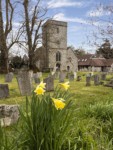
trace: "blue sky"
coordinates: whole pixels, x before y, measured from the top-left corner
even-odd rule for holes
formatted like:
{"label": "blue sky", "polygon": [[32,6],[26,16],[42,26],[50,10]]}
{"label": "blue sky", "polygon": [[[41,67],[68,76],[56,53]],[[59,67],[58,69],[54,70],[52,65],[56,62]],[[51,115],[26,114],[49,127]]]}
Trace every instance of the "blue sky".
{"label": "blue sky", "polygon": [[[106,5],[113,4],[113,0],[43,0],[43,5],[48,7],[48,9],[47,16],[51,18],[51,17],[57,20],[64,21],[68,22],[68,35],[67,33],[68,41],[68,45],[72,45],[76,48],[82,48],[84,49],[88,52],[94,53],[97,48],[97,46],[93,45],[95,39],[93,35],[93,32],[97,32],[98,34],[97,26],[101,24],[100,23],[103,25],[103,22],[98,22],[94,22],[95,26],[92,26],[91,23],[91,19],[100,18],[110,17],[110,13],[108,12],[105,13],[103,9],[104,6]],[[93,44],[89,44],[89,40],[90,38],[90,43],[92,43]],[[98,8],[99,11],[97,11],[97,6]],[[100,43],[103,41],[99,40]],[[37,0],[33,0],[35,1]]]}

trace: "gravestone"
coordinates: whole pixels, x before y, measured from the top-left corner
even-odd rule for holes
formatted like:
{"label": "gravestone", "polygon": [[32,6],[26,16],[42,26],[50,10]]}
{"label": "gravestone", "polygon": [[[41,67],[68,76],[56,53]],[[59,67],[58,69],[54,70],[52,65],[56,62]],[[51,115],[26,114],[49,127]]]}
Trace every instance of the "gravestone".
{"label": "gravestone", "polygon": [[0,120],[1,126],[9,126],[17,122],[19,118],[19,108],[18,110],[19,106],[17,105],[7,105],[4,104],[0,105]]}
{"label": "gravestone", "polygon": [[66,73],[64,72],[60,72],[59,77],[59,82],[64,82],[64,80],[66,77]]}
{"label": "gravestone", "polygon": [[74,79],[76,79],[77,75],[76,71],[75,73],[74,71]]}
{"label": "gravestone", "polygon": [[9,89],[8,84],[0,84],[0,98],[5,98],[9,97]]}
{"label": "gravestone", "polygon": [[91,86],[91,77],[90,76],[86,76],[86,86]]}
{"label": "gravestone", "polygon": [[36,84],[39,84],[40,83],[40,79],[39,78],[35,78],[34,76],[34,80]]}
{"label": "gravestone", "polygon": [[14,76],[12,72],[11,72],[5,75],[5,82],[12,82],[13,76]]}
{"label": "gravestone", "polygon": [[101,80],[106,80],[106,74],[101,74]]}
{"label": "gravestone", "polygon": [[77,81],[81,81],[82,77],[81,79],[81,76],[77,76]]}
{"label": "gravestone", "polygon": [[113,89],[113,79],[112,79],[106,84],[105,85],[105,86],[110,87],[112,87]]}
{"label": "gravestone", "polygon": [[69,74],[69,81],[74,81],[74,75],[73,74]]}
{"label": "gravestone", "polygon": [[38,78],[41,78],[42,76],[42,72],[37,72]]}
{"label": "gravestone", "polygon": [[47,92],[55,90],[54,89],[54,78],[50,76],[50,77],[44,79],[44,83],[46,83],[46,90]]}
{"label": "gravestone", "polygon": [[99,85],[100,84],[99,79],[99,75],[94,75],[94,85]]}
{"label": "gravestone", "polygon": [[55,74],[55,79],[59,79],[60,72],[58,71],[56,71]]}
{"label": "gravestone", "polygon": [[20,92],[22,96],[26,95],[30,95],[32,90],[32,81],[29,71],[20,71],[18,74],[17,79],[20,91]]}

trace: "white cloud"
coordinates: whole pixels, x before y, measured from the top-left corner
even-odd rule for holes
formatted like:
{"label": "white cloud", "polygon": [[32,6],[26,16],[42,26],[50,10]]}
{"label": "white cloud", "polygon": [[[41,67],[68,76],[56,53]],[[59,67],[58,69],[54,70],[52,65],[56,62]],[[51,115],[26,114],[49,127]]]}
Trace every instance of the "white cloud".
{"label": "white cloud", "polygon": [[102,5],[96,9],[93,9],[88,12],[87,11],[87,16],[92,17],[99,17],[107,15],[110,15],[112,13],[110,11],[106,11]]}
{"label": "white cloud", "polygon": [[54,8],[67,7],[79,7],[83,5],[83,3],[81,2],[74,2],[71,0],[50,0],[48,3],[48,7],[50,8]]}
{"label": "white cloud", "polygon": [[67,17],[62,13],[59,13],[57,14],[52,18],[55,20],[64,21],[69,22],[73,22],[83,24],[90,25],[94,24],[92,25],[98,26],[99,25],[98,22],[94,22],[92,23],[91,21],[80,18],[74,17],[75,18]]}

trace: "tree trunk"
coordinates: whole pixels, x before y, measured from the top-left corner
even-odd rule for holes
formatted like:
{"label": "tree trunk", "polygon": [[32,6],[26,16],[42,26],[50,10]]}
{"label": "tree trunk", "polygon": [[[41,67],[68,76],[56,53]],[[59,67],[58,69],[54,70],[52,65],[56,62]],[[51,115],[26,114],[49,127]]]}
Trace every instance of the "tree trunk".
{"label": "tree trunk", "polygon": [[2,73],[8,73],[9,66],[8,63],[8,48],[7,50],[5,35],[3,25],[3,16],[2,9],[1,5],[2,7],[1,0],[0,1],[0,44],[1,58],[0,69]]}

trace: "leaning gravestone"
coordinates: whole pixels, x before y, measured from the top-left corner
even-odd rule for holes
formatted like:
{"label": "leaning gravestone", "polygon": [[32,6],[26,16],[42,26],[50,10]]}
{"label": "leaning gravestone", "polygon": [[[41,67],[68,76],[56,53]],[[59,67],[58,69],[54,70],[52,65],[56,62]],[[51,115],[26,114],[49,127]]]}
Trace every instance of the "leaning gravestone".
{"label": "leaning gravestone", "polygon": [[16,105],[7,105],[4,104],[0,105],[0,120],[1,126],[9,126],[17,122],[19,118],[19,111],[18,107],[20,106]]}
{"label": "leaning gravestone", "polygon": [[110,87],[112,87],[113,89],[113,79],[112,79],[106,84],[105,85],[105,86]]}
{"label": "leaning gravestone", "polygon": [[9,97],[9,89],[8,84],[0,84],[0,98],[5,98]]}
{"label": "leaning gravestone", "polygon": [[29,71],[20,71],[18,74],[17,79],[20,91],[20,92],[22,96],[26,95],[30,95],[32,90],[32,81]]}
{"label": "leaning gravestone", "polygon": [[55,90],[54,89],[54,78],[50,76],[50,77],[44,79],[44,83],[46,83],[46,90],[47,92]]}
{"label": "leaning gravestone", "polygon": [[86,76],[86,86],[91,86],[91,77],[90,76]]}
{"label": "leaning gravestone", "polygon": [[69,77],[69,81],[74,81],[74,75],[73,74],[69,74],[68,79]]}
{"label": "leaning gravestone", "polygon": [[59,77],[59,82],[64,82],[65,76],[66,78],[66,73],[64,72],[60,72]]}
{"label": "leaning gravestone", "polygon": [[99,85],[100,84],[99,79],[99,75],[94,75],[94,85]]}
{"label": "leaning gravestone", "polygon": [[11,72],[5,75],[5,82],[12,82],[13,76],[14,76],[12,72]]}

